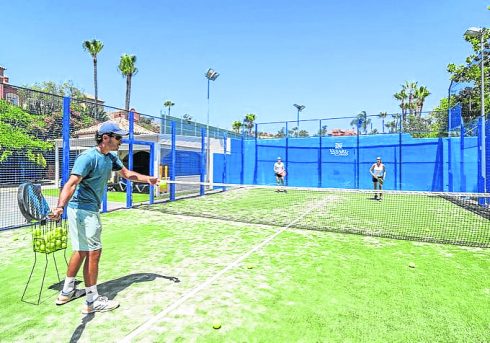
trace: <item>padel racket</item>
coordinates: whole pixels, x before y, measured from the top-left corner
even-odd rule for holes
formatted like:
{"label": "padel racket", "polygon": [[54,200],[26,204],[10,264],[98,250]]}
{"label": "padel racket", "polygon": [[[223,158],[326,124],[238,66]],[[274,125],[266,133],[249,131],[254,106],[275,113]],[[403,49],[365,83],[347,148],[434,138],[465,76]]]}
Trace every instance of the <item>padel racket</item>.
{"label": "padel racket", "polygon": [[48,217],[51,212],[49,205],[44,197],[41,192],[41,187],[28,182],[19,185],[17,197],[19,208],[22,214],[28,222],[35,221],[45,221]]}
{"label": "padel racket", "polygon": [[380,184],[381,185],[383,185],[384,181],[384,180],[381,176],[380,178],[379,176],[378,181]]}
{"label": "padel racket", "polygon": [[279,174],[283,177],[285,177],[287,175],[286,170],[283,170],[282,173]]}

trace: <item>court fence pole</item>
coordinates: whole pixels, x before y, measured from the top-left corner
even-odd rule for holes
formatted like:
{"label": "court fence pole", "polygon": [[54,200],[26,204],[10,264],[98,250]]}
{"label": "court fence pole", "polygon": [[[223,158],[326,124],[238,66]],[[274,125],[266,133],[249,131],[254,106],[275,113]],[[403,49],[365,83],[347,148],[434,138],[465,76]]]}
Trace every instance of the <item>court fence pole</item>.
{"label": "court fence pole", "polygon": [[228,183],[227,182],[227,136],[226,131],[223,135],[224,147],[223,154],[224,158],[223,163],[223,174],[222,179],[224,184]]}
{"label": "court fence pole", "polygon": [[[70,113],[71,99],[68,97],[63,97],[63,107],[62,130],[63,147],[62,168],[62,176],[61,185],[55,185],[61,188],[65,185],[69,178],[70,174]],[[67,218],[66,211],[64,211],[62,216],[63,220]]]}
{"label": "court fence pole", "polygon": [[[206,162],[206,130],[205,128],[201,128],[201,153],[200,174],[200,182],[202,183],[205,181],[206,169],[207,171]],[[202,197],[205,193],[205,188],[201,183],[200,188],[200,194]]]}
{"label": "court fence pole", "polygon": [[[176,177],[176,125],[175,121],[171,121],[171,158],[170,175],[170,179],[171,181],[175,181]],[[171,183],[170,186],[170,201],[174,201],[175,199],[175,183]]]}
{"label": "court fence pole", "polygon": [[[287,174],[289,174],[289,135],[288,122],[286,122],[286,129],[285,148],[285,166]],[[287,186],[289,185],[288,181],[289,179],[289,175],[286,175],[285,181],[285,185]]]}
{"label": "court fence pole", "polygon": [[[134,145],[134,112],[130,110],[128,115],[129,125],[129,132],[128,165],[128,169],[133,172],[134,169],[134,161],[133,157]],[[126,188],[126,207],[131,209],[132,205],[132,181],[128,179],[126,182],[127,187]]]}
{"label": "court fence pole", "polygon": [[318,187],[321,188],[322,186],[322,121],[320,118],[319,123],[319,143],[318,162]]}

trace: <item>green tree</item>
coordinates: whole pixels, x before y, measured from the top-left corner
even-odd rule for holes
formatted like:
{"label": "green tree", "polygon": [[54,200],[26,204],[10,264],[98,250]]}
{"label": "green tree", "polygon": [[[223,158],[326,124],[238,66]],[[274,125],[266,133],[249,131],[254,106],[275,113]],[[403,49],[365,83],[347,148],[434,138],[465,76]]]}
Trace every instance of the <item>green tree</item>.
{"label": "green tree", "polygon": [[399,92],[394,94],[394,98],[400,102],[400,105],[399,105],[402,111],[402,120],[405,120],[406,116],[406,111],[408,107],[407,105],[407,101],[408,97],[404,88],[401,88],[403,89]]}
{"label": "green tree", "polygon": [[46,125],[42,116],[29,114],[18,107],[10,104],[6,101],[0,100],[0,162],[3,162],[16,152],[22,151],[29,160],[34,163],[46,168],[46,161],[42,153],[53,148],[53,143],[49,142],[37,137],[34,133],[43,129]]}
{"label": "green tree", "polygon": [[385,119],[387,118],[388,114],[387,112],[380,112],[379,114],[379,118],[381,118],[382,122],[382,133],[385,133]]}
{"label": "green tree", "polygon": [[285,129],[286,128],[282,127],[281,130],[280,130],[276,133],[275,137],[280,138],[282,138],[286,136]]}
{"label": "green tree", "polygon": [[424,86],[421,86],[417,88],[416,87],[414,95],[415,101],[415,114],[419,116],[420,117],[423,111],[423,107],[425,102],[425,99],[431,94],[428,89]]}
{"label": "green tree", "polygon": [[[481,46],[480,37],[473,37],[466,34],[465,39],[471,46],[473,51],[466,59],[465,64],[458,65],[453,63],[448,64],[447,69],[450,74],[451,85],[468,84],[468,87],[461,87],[458,91],[451,94],[451,97],[456,99],[456,102],[461,104],[464,122],[469,122],[481,115],[481,108]],[[490,29],[484,29],[483,34],[485,54],[483,54],[484,58],[484,75],[488,75],[490,71],[489,61],[490,57],[488,53],[489,46],[488,41],[490,37]],[[485,89],[485,108],[490,108],[490,99],[487,86]]]}
{"label": "green tree", "polygon": [[[366,135],[368,126],[371,122],[371,120],[368,116],[366,112],[367,111],[361,111],[356,117],[356,118],[351,121],[350,125],[356,128],[359,130],[362,130]],[[360,125],[359,129],[358,127],[358,124],[360,120],[361,121]]]}
{"label": "green tree", "polygon": [[58,84],[51,81],[31,85],[27,85],[17,91],[20,99],[20,107],[25,111],[33,115],[38,115],[43,117],[46,125],[38,130],[36,134],[39,138],[48,139],[55,137],[60,137],[62,130],[62,122],[63,102],[61,97],[66,96],[72,99],[70,106],[70,124],[73,131],[93,125],[99,121],[103,121],[107,119],[107,115],[100,111],[98,121],[92,116],[93,112],[89,104],[85,100],[84,93],[79,89],[70,81]]}
{"label": "green tree", "polygon": [[309,132],[306,130],[303,129],[298,132],[298,137],[309,137]]}
{"label": "green tree", "polygon": [[291,128],[288,132],[288,136],[291,137],[298,137],[299,129],[298,127],[295,127]]}
{"label": "green tree", "polygon": [[125,111],[129,111],[130,106],[131,86],[133,76],[137,74],[138,70],[136,67],[136,56],[133,55],[123,54],[120,59],[120,62],[118,68],[124,78],[126,78],[126,88],[125,107]]}
{"label": "green tree", "polygon": [[319,135],[322,136],[327,136],[328,134],[328,126],[326,125],[322,125],[321,129],[319,131]]}
{"label": "green tree", "polygon": [[98,89],[97,66],[97,55],[100,53],[104,46],[102,42],[95,39],[91,40],[83,41],[82,45],[83,49],[89,53],[92,57],[93,63],[94,82],[95,102],[95,116],[97,119],[98,111]]}
{"label": "green tree", "polygon": [[232,126],[232,130],[238,134],[240,134],[241,129],[243,124],[241,123],[243,122],[237,121],[233,121]]}
{"label": "green tree", "polygon": [[250,114],[246,114],[244,120],[245,126],[247,127],[249,136],[250,135],[252,135],[252,130],[253,130],[256,118],[256,115],[252,113],[248,113]]}
{"label": "green tree", "polygon": [[171,108],[172,107],[176,104],[174,103],[170,100],[166,100],[164,103],[164,107],[168,108],[168,116],[170,116]]}

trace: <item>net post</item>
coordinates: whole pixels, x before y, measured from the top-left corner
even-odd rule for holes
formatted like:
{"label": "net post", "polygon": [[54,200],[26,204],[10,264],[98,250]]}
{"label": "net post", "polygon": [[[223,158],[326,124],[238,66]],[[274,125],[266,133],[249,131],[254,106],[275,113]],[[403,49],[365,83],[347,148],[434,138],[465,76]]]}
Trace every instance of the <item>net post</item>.
{"label": "net post", "polygon": [[[171,181],[175,181],[176,171],[176,125],[175,121],[171,121],[171,160],[170,175],[170,179]],[[171,183],[170,186],[170,201],[174,201],[175,199],[175,183]]]}

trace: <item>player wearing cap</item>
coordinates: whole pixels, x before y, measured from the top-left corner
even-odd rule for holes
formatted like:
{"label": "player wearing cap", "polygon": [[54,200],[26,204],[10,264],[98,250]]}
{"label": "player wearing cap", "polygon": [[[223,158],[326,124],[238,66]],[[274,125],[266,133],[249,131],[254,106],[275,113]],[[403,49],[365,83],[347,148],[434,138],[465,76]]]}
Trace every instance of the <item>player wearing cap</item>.
{"label": "player wearing cap", "polygon": [[[73,252],[68,267],[63,289],[56,300],[56,305],[61,305],[86,294],[86,302],[81,313],[104,312],[117,308],[119,303],[98,294],[97,285],[98,268],[102,250],[101,237],[102,226],[99,212],[105,187],[112,171],[117,171],[125,179],[153,184],[158,183],[158,178],[137,173],[126,168],[116,153],[121,145],[123,136],[129,135],[127,131],[122,130],[116,122],[107,121],[101,124],[95,136],[96,146],[85,151],[76,158],[70,177],[64,186],[60,194],[57,207],[53,211],[53,219],[59,218],[66,207]],[[86,289],[81,291],[77,289],[75,283],[75,277],[84,262],[83,272]]]}
{"label": "player wearing cap", "polygon": [[386,174],[386,170],[385,165],[381,162],[381,157],[377,157],[376,162],[371,166],[370,171],[375,191],[379,188],[380,193],[375,193],[374,198],[374,199],[381,200],[382,198],[382,192],[381,192],[385,178]]}
{"label": "player wearing cap", "polygon": [[[284,178],[286,173],[284,165],[282,162],[281,157],[277,157],[277,161],[274,165],[274,171],[276,179],[276,183],[278,187],[284,186]],[[286,193],[286,189],[279,188],[275,191],[279,191],[278,192],[282,190]]]}

